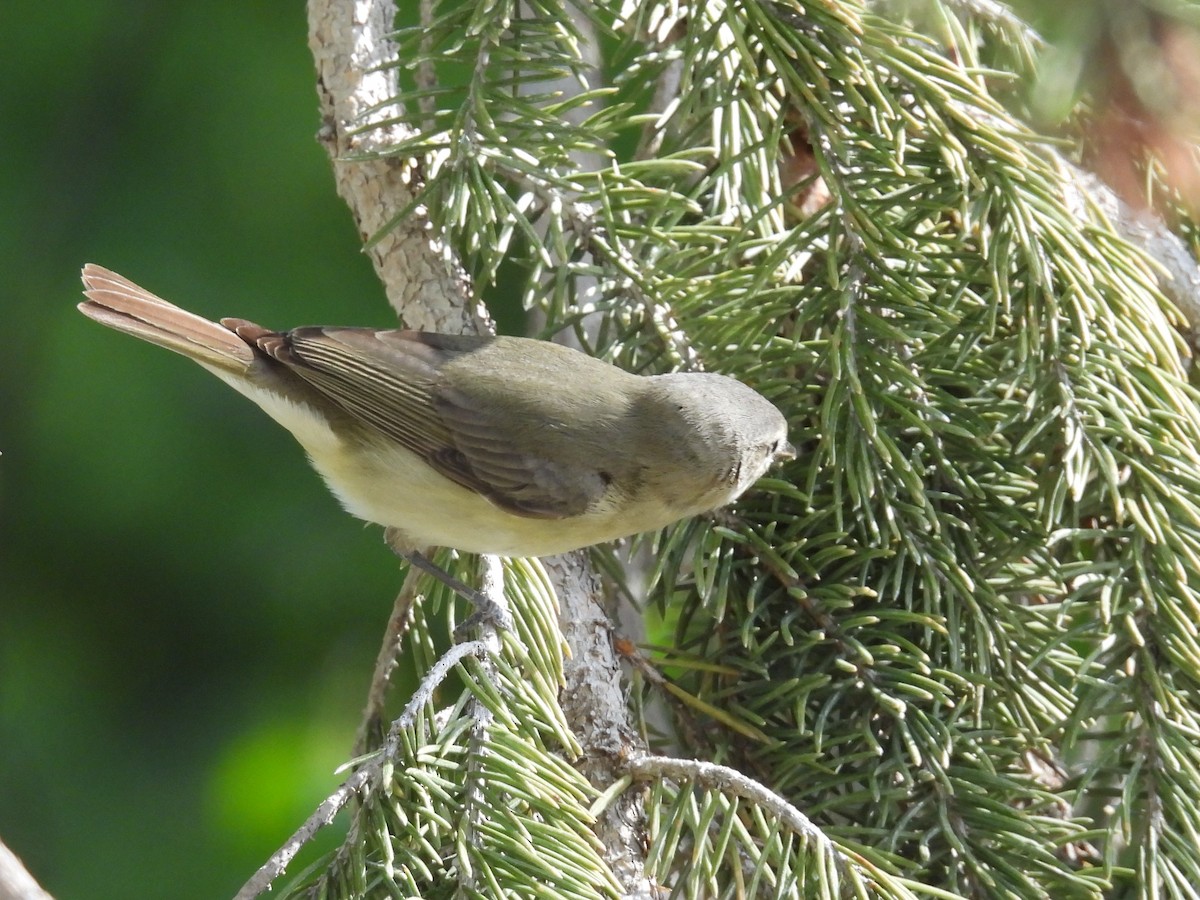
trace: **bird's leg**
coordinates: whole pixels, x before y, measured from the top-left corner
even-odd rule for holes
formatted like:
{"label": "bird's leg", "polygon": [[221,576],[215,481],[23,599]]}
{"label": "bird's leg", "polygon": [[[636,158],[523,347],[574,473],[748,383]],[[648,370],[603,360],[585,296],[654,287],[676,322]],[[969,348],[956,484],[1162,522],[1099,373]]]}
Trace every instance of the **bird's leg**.
{"label": "bird's leg", "polygon": [[495,600],[451,575],[419,551],[405,547],[400,539],[400,534],[389,528],[385,532],[385,541],[395,554],[413,566],[438,580],[472,605],[474,612],[455,629],[455,637],[481,624],[490,624],[504,630],[511,630],[513,626],[510,612]]}

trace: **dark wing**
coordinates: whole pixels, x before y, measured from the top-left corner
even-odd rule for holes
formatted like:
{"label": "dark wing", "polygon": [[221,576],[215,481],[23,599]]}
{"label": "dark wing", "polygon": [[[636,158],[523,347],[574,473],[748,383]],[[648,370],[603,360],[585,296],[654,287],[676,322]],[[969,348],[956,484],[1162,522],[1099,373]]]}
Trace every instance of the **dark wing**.
{"label": "dark wing", "polygon": [[[497,409],[495,404],[471,393],[446,386],[435,393],[434,405],[453,438],[454,446],[431,459],[432,464],[448,477],[482,493],[499,506],[517,515],[541,518],[559,518],[580,515],[607,491],[609,479],[594,467],[574,460],[570,463],[552,460],[545,452],[545,448],[563,444],[545,432],[551,423],[534,421],[532,416]],[[542,451],[530,448],[538,444],[540,435]]]}
{"label": "dark wing", "polygon": [[[393,439],[423,458],[430,458],[453,442],[432,406],[433,394],[446,353],[419,340],[419,332],[378,332],[368,329],[310,327],[295,329],[285,334],[270,334],[257,338],[259,348],[284,364],[360,422]],[[413,334],[413,338],[383,340],[381,336]]]}
{"label": "dark wing", "polygon": [[238,332],[303,379],[360,422],[403,445],[453,481],[484,496],[513,515],[542,518],[561,518],[581,514],[605,491],[608,482],[600,473],[557,464],[531,448],[528,432],[539,423],[519,421],[483,398],[449,385],[441,369],[461,354],[483,351],[493,339],[409,331],[379,331],[349,328],[300,328],[283,334],[262,330],[251,334],[249,323],[230,323]]}

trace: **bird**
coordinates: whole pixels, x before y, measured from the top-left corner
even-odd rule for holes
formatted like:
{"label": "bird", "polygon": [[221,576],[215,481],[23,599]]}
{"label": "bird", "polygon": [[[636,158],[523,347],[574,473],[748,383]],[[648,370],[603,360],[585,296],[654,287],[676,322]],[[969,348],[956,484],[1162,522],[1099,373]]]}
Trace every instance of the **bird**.
{"label": "bird", "polygon": [[561,344],[522,337],[456,335],[404,329],[306,326],[277,332],[236,317],[214,322],[180,308],[105,267],[87,263],[82,270],[85,298],[78,310],[99,323],[186,356],[251,400],[294,436],[341,505],[353,516],[386,527],[392,549],[411,560],[437,547],[510,557],[554,555],[661,527],[730,504],[776,464],[794,457],[785,416],[757,391],[726,375],[694,372],[640,376]]}

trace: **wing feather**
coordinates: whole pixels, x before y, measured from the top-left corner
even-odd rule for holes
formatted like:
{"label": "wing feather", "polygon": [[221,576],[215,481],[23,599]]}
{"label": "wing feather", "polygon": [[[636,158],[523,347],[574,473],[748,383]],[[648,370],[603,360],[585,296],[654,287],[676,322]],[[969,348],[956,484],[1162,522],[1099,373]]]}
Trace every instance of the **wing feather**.
{"label": "wing feather", "polygon": [[[572,459],[568,465],[548,458],[528,436],[544,423],[513,420],[512,410],[498,409],[493,400],[459,383],[452,386],[442,370],[462,354],[479,352],[483,364],[491,338],[432,334],[425,332],[337,328],[299,328],[285,334],[269,333],[257,341],[260,348],[304,379],[361,424],[403,445],[450,479],[516,515],[540,518],[562,518],[581,514],[605,493],[609,482],[602,473]],[[520,342],[533,354],[539,342]]]}

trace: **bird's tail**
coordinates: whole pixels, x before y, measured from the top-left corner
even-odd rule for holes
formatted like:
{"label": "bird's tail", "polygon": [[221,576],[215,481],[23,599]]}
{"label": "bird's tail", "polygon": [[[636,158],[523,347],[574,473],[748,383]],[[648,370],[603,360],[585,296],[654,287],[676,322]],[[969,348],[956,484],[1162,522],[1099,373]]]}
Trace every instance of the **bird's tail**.
{"label": "bird's tail", "polygon": [[203,365],[234,373],[244,373],[256,359],[256,353],[248,343],[228,328],[181,309],[149,292],[120,275],[90,262],[81,270],[87,300],[78,305],[79,310],[87,316],[105,325],[184,355]]}

